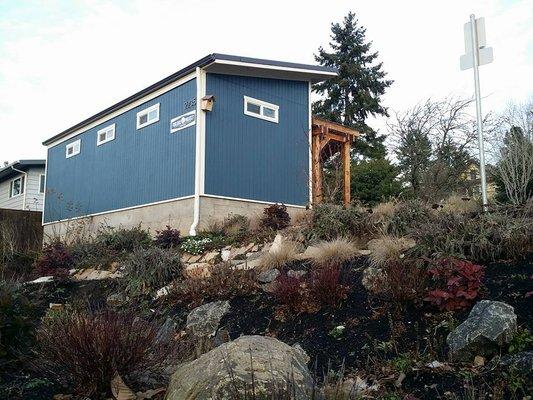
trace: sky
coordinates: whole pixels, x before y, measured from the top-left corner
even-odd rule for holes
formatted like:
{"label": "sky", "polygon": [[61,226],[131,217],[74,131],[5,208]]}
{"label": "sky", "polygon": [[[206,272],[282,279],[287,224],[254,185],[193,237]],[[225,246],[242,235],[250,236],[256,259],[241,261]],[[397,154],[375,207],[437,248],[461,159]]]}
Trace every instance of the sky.
{"label": "sky", "polygon": [[[380,0],[278,1],[148,0],[100,1],[96,0],[0,0],[0,162],[45,157],[46,151],[41,142],[212,52],[314,64],[314,55],[320,45],[327,47],[332,22],[340,22],[349,11],[355,12],[386,71],[394,83],[383,97],[383,103],[391,112],[404,110],[430,97],[473,96],[473,70],[459,71],[459,58],[464,52],[463,26],[472,13],[486,18],[487,45],[494,48],[494,63],[480,67],[483,111],[501,111],[510,101],[521,102],[531,98],[533,91],[533,6],[530,0],[424,0],[384,1]],[[386,117],[377,117],[368,122],[382,133],[386,133]]]}

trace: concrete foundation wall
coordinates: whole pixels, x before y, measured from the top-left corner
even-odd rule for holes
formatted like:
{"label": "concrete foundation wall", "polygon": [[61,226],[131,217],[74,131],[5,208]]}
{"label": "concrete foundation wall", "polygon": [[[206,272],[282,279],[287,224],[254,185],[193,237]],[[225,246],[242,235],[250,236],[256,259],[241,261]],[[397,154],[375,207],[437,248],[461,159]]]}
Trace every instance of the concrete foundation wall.
{"label": "concrete foundation wall", "polygon": [[85,233],[94,234],[100,227],[105,226],[131,228],[140,225],[144,229],[148,229],[153,236],[156,230],[164,229],[166,224],[181,231],[182,235],[187,235],[193,220],[193,198],[187,198],[153,205],[143,206],[137,208],[113,212],[66,221],[47,224],[44,227],[44,233],[45,241],[49,241],[50,238],[59,237],[68,239],[70,234],[77,229],[82,229]]}
{"label": "concrete foundation wall", "polygon": [[[143,229],[148,229],[153,236],[156,230],[164,229],[166,225],[179,230],[183,236],[187,236],[193,220],[194,197],[174,201],[97,215],[48,224],[44,225],[44,239],[46,243],[52,238],[59,237],[68,240],[77,232],[82,232],[86,234],[94,234],[103,226],[130,228],[140,225]],[[260,217],[268,203],[261,203],[248,201],[202,196],[200,200],[200,229],[208,227],[210,222],[222,220],[230,214],[240,214],[253,218]],[[286,206],[291,217],[304,211],[305,208]]]}
{"label": "concrete foundation wall", "polygon": [[[214,221],[220,221],[230,214],[237,214],[244,215],[250,218],[257,218],[261,216],[265,207],[269,206],[269,203],[263,203],[231,199],[202,196],[200,200],[200,229],[205,228],[208,223]],[[287,211],[291,217],[306,210],[302,207],[295,207],[287,206]]]}

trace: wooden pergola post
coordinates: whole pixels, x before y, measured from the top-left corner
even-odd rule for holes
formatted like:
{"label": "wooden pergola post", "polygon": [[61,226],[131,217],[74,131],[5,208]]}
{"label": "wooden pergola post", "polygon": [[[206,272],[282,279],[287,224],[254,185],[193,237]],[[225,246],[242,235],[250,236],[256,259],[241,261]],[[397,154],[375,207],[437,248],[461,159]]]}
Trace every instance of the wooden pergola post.
{"label": "wooden pergola post", "polygon": [[323,200],[323,192],[322,161],[324,154],[324,150],[327,146],[331,150],[336,150],[328,152],[330,156],[340,150],[343,167],[343,202],[345,206],[349,205],[351,200],[350,191],[350,168],[351,160],[350,153],[351,143],[356,136],[360,135],[358,131],[352,129],[339,124],[313,117],[312,122],[312,190],[313,196],[312,200],[313,204],[320,204]]}

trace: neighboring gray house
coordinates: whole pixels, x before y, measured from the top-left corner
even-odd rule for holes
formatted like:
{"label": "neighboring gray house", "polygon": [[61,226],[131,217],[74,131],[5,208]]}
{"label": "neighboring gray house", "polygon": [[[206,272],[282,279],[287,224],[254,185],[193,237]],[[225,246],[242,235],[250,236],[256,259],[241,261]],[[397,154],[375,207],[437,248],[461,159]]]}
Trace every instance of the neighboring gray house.
{"label": "neighboring gray house", "polygon": [[0,170],[0,208],[37,211],[42,211],[45,187],[45,170],[46,160],[20,160],[4,166]]}

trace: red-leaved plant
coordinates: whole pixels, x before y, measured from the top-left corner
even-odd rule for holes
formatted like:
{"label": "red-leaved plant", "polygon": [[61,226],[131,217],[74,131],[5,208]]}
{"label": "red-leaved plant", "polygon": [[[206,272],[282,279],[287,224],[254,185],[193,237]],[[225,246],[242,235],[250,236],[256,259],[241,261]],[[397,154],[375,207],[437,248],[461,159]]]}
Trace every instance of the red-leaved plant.
{"label": "red-leaved plant", "polygon": [[41,256],[35,261],[34,268],[34,274],[39,277],[42,276],[54,276],[58,278],[65,278],[69,275],[69,271],[74,265],[74,259],[65,244],[59,241],[54,241],[44,246]]}
{"label": "red-leaved plant", "polygon": [[283,273],[278,276],[274,282],[273,287],[272,294],[278,302],[286,306],[292,310],[297,310],[300,306],[305,294],[302,287],[302,283],[301,279],[296,277],[287,275],[286,273]]}
{"label": "red-leaved plant", "polygon": [[182,241],[179,230],[171,228],[168,224],[165,230],[156,230],[156,236],[154,242],[159,247],[168,249],[169,248],[178,247]]}
{"label": "red-leaved plant", "polygon": [[484,267],[471,262],[452,258],[447,258],[438,261],[436,266],[432,268],[428,271],[434,282],[434,289],[430,290],[426,296],[425,300],[438,307],[442,310],[450,311],[463,309],[469,306],[479,296],[479,292],[484,274]]}
{"label": "red-leaved plant", "polygon": [[311,279],[311,294],[315,300],[322,304],[327,304],[331,306],[337,306],[340,302],[346,298],[348,287],[342,284],[341,279],[341,265],[336,264],[334,265],[330,265],[318,267],[313,271]]}

